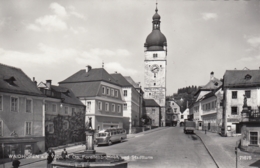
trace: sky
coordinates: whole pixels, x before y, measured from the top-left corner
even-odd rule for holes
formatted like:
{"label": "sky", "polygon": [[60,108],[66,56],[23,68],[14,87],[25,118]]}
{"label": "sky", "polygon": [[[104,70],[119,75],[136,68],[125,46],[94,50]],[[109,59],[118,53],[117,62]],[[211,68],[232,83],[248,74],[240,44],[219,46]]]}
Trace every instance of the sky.
{"label": "sky", "polygon": [[[104,68],[110,73],[118,72],[125,76],[131,76],[137,82],[144,83],[144,45],[146,38],[152,30],[152,17],[155,12],[155,0],[59,0],[55,1],[49,0],[7,0],[0,0],[0,63],[20,68],[31,78],[35,77],[38,83],[50,79],[56,84],[89,65],[93,68],[101,68],[104,61]],[[167,61],[167,96],[176,93],[178,88],[194,85],[199,86],[205,85],[209,81],[212,70],[216,78],[222,78],[226,70],[242,69],[246,67],[250,69],[259,69],[260,65],[260,0],[252,0],[227,1],[221,0],[209,1],[203,0],[158,0],[158,12],[161,17],[161,32],[166,36],[168,48]]]}

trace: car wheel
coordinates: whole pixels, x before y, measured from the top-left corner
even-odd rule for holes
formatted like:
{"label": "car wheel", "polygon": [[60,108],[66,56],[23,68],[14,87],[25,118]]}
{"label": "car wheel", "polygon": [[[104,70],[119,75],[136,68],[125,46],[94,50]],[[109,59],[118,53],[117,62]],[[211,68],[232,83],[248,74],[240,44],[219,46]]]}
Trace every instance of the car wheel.
{"label": "car wheel", "polygon": [[123,141],[123,138],[121,136],[120,143],[124,142]]}
{"label": "car wheel", "polygon": [[112,145],[112,141],[110,139],[108,142],[108,146]]}

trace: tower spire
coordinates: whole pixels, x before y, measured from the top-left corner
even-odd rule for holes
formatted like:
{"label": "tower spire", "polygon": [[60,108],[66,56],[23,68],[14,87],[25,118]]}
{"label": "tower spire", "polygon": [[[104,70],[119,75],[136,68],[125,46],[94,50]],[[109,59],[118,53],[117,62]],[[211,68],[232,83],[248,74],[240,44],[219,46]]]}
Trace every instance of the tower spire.
{"label": "tower spire", "polygon": [[158,5],[157,0],[156,1],[156,11],[155,9],[156,13],[158,12],[157,5],[157,3]]}

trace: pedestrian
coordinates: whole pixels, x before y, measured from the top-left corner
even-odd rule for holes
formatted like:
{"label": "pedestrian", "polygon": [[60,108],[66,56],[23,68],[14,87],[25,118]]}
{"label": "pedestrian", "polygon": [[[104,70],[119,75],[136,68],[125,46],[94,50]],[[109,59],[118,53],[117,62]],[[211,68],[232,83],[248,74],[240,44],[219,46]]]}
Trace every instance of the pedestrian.
{"label": "pedestrian", "polygon": [[13,168],[18,168],[20,164],[20,161],[16,158],[15,158],[12,163]]}
{"label": "pedestrian", "polygon": [[55,155],[55,151],[54,153],[53,149],[49,149],[47,152],[48,155],[47,160],[47,168],[51,168],[52,167],[51,164],[54,159]]}
{"label": "pedestrian", "polygon": [[65,147],[61,154],[62,157],[65,161],[68,154],[66,150],[66,149]]}

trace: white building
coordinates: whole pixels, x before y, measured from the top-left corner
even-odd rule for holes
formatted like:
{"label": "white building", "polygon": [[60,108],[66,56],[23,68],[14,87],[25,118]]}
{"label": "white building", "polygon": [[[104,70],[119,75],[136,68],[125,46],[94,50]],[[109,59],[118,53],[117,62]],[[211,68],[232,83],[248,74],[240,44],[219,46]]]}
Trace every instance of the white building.
{"label": "white building", "polygon": [[243,109],[244,99],[244,94],[247,98],[246,100],[248,107],[254,111],[258,111],[259,113],[260,101],[260,70],[228,70],[225,72],[224,79],[224,109],[223,107],[224,113],[223,119],[224,123],[224,128],[222,133],[225,135],[230,136],[241,133],[241,129],[240,128],[239,123],[241,119],[241,113]]}
{"label": "white building", "polygon": [[183,126],[185,120],[189,118],[188,117],[190,113],[189,112],[189,108],[186,109],[182,112],[180,112],[178,117],[179,119],[179,125],[182,126]]}

